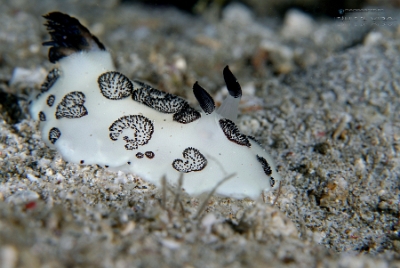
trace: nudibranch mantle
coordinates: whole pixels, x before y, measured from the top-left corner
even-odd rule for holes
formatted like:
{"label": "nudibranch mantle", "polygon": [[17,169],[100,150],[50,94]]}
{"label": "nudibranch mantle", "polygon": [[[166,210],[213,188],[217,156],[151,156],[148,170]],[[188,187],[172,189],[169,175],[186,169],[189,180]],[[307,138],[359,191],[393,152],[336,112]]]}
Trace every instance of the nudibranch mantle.
{"label": "nudibranch mantle", "polygon": [[[40,121],[40,128],[43,140],[49,147],[57,149],[66,161],[84,164],[97,164],[127,173],[133,173],[158,186],[164,175],[171,184],[177,185],[180,174],[184,173],[183,188],[190,194],[196,195],[213,189],[216,184],[230,174],[236,174],[217,188],[216,194],[238,198],[249,197],[255,199],[264,191],[268,191],[277,187],[281,179],[270,155],[252,138],[241,133],[234,122],[237,116],[238,105],[241,94],[240,86],[227,66],[224,70],[224,77],[230,94],[219,109],[216,109],[211,96],[196,82],[193,89],[203,111],[199,112],[191,107],[184,99],[158,90],[140,81],[132,81],[122,74],[116,71],[110,54],[104,47],[78,20],[58,12],[54,12],[44,16],[48,21],[47,25],[53,40],[43,44],[52,46],[49,53],[50,62],[58,62],[58,67],[50,72],[42,87],[41,92],[31,104],[30,111],[33,118]],[[77,32],[81,39],[77,40]]]}

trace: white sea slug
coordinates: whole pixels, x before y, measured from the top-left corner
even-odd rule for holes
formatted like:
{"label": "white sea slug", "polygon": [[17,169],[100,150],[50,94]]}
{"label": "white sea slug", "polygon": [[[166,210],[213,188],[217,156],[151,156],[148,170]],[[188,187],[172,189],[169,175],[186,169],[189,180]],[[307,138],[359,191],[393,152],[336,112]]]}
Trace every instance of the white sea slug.
{"label": "white sea slug", "polygon": [[260,144],[252,138],[241,133],[235,123],[242,91],[235,77],[226,66],[223,72],[229,95],[217,110],[212,97],[196,82],[193,87],[193,91],[203,111],[199,112],[190,106],[187,101],[179,97],[156,89],[142,82],[131,80],[115,70],[110,54],[101,42],[74,18],[59,12],[53,12],[43,17],[47,19],[46,25],[52,40],[42,44],[49,47],[49,60],[53,63],[58,63],[58,67],[49,72],[46,80],[41,87],[41,92],[31,104],[30,111],[33,118],[40,121],[40,128],[43,139],[49,147],[57,149],[67,161],[84,164],[96,164],[140,176],[147,181],[159,186],[163,175],[172,185],[177,185],[181,173],[185,173],[182,188],[190,194],[199,194],[211,190],[224,178],[234,173],[233,177],[220,185],[216,190],[217,194],[238,198],[249,197],[255,199],[264,191],[268,191],[277,187],[281,179],[273,161]]}

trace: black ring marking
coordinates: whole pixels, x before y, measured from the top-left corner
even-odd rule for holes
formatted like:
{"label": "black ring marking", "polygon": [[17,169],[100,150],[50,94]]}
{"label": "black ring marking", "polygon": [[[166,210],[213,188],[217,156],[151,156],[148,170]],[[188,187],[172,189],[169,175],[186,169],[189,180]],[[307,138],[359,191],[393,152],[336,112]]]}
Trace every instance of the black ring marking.
{"label": "black ring marking", "polygon": [[142,103],[151,108],[163,113],[175,113],[181,110],[187,103],[184,99],[169,93],[161,91],[157,89],[151,87],[151,86],[139,81],[134,82],[141,87],[133,91],[132,95],[132,99],[138,102]]}
{"label": "black ring marking", "polygon": [[49,95],[47,99],[47,105],[50,107],[52,107],[55,101],[55,96],[53,95]]}
{"label": "black ring marking", "polygon": [[268,176],[269,176],[273,173],[272,172],[271,168],[269,164],[264,157],[262,157],[258,155],[257,154],[257,159],[259,163],[261,163],[263,169],[265,174]]}
{"label": "black ring marking", "polygon": [[52,69],[48,74],[45,81],[44,82],[41,86],[41,93],[47,92],[54,84],[57,80],[60,74],[61,73],[57,70],[59,69]]}
{"label": "black ring marking", "polygon": [[154,158],[155,155],[154,152],[150,151],[146,151],[145,154],[146,157],[150,159]]}
{"label": "black ring marking", "polygon": [[251,147],[251,145],[246,135],[241,134],[240,131],[233,121],[230,120],[225,118],[226,119],[220,119],[219,122],[221,128],[227,138],[231,141],[243,146]]}
{"label": "black ring marking", "polygon": [[152,88],[151,86],[139,81],[133,81],[140,87],[132,92],[132,99],[145,105],[153,109],[163,113],[173,113],[173,120],[177,122],[185,124],[190,123],[200,118],[201,114],[190,106],[185,100],[179,97],[172,94],[168,93]]}
{"label": "black ring marking", "polygon": [[61,131],[57,128],[53,127],[49,132],[49,139],[52,144],[56,144],[54,143],[59,139],[61,135]]}
{"label": "black ring marking", "polygon": [[193,122],[198,119],[201,118],[201,114],[196,110],[191,107],[187,104],[178,112],[173,115],[173,120],[183,124],[187,124]]}
{"label": "black ring marking", "polygon": [[98,83],[100,90],[104,97],[111,100],[119,100],[130,96],[132,92],[133,88],[132,82],[124,75],[118,72],[106,72],[99,76]]}
{"label": "black ring marking", "polygon": [[154,131],[154,127],[152,122],[147,118],[143,116],[139,115],[129,115],[121,117],[115,121],[109,128],[110,134],[109,133],[110,139],[116,141],[121,134],[124,132],[127,134],[122,138],[126,141],[125,149],[129,150],[137,149],[140,146],[147,144],[150,140]]}
{"label": "black ring marking", "polygon": [[64,117],[69,119],[80,118],[89,114],[85,106],[83,105],[85,101],[85,96],[83,92],[75,91],[64,96],[64,97],[60,103],[57,107],[56,114],[56,119],[60,119]]}
{"label": "black ring marking", "polygon": [[275,183],[275,179],[272,177],[270,177],[270,183],[271,187],[274,187],[276,182]]}
{"label": "black ring marking", "polygon": [[46,121],[46,116],[44,112],[40,111],[39,114],[39,120],[42,121]]}
{"label": "black ring marking", "polygon": [[199,171],[203,170],[206,166],[207,164],[207,160],[204,156],[204,155],[200,153],[200,151],[194,148],[190,147],[189,147],[184,150],[182,154],[183,154],[184,160],[180,159],[175,159],[172,164],[173,168],[180,172],[188,173],[189,172],[195,171]]}

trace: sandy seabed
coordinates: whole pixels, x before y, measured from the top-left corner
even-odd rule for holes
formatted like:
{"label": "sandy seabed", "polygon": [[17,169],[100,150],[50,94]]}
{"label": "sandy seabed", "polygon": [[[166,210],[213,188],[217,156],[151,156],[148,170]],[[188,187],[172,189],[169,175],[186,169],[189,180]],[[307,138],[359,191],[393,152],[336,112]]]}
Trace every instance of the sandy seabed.
{"label": "sandy seabed", "polygon": [[[170,8],[153,8],[110,1],[90,1],[83,3],[72,1],[20,1],[2,5],[0,12],[0,233],[0,267],[375,267],[400,267],[399,200],[400,146],[400,25],[354,25],[326,19],[316,19],[295,10],[289,11],[284,19],[257,17],[241,4],[230,4],[217,13],[210,11],[198,16],[192,16]],[[263,143],[278,165],[283,181],[277,204],[271,206],[278,192],[272,192],[254,201],[249,199],[239,200],[214,196],[209,199],[181,194],[168,185],[158,189],[132,174],[115,173],[98,166],[88,166],[65,162],[58,152],[50,150],[41,140],[37,122],[33,121],[27,111],[29,96],[38,89],[52,65],[47,59],[47,49],[40,44],[49,38],[40,16],[54,10],[70,14],[80,19],[111,51],[118,70],[130,77],[149,82],[158,88],[184,97],[196,106],[191,87],[198,80],[220,102],[226,93],[222,76],[222,68],[228,64],[244,88],[239,125],[244,133],[254,136]],[[400,21],[399,10],[387,10],[390,16]]]}

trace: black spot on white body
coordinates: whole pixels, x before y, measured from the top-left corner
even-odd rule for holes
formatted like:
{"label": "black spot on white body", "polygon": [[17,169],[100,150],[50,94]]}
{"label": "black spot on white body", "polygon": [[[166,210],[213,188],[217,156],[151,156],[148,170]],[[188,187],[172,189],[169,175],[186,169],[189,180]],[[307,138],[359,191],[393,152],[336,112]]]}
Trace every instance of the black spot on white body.
{"label": "black spot on white body", "polygon": [[46,121],[46,116],[44,112],[40,111],[39,114],[39,120],[42,121]]}
{"label": "black spot on white body", "polygon": [[182,154],[183,154],[184,160],[180,159],[175,159],[172,164],[173,168],[180,172],[186,173],[194,171],[200,171],[202,170],[206,167],[207,163],[207,159],[205,158],[203,154],[201,154],[199,150],[191,147],[189,147],[184,150]]}
{"label": "black spot on white body", "polygon": [[196,110],[191,107],[187,104],[178,112],[174,114],[173,119],[175,121],[183,124],[187,124],[195,121],[201,118],[201,114]]}
{"label": "black spot on white body", "polygon": [[259,163],[261,163],[263,169],[265,174],[268,176],[270,176],[272,173],[271,167],[270,166],[266,159],[264,157],[257,155],[257,159]]}
{"label": "black spot on white body", "polygon": [[52,144],[53,144],[59,139],[61,135],[61,131],[57,128],[53,127],[49,132],[49,139]]}
{"label": "black spot on white body", "polygon": [[118,72],[107,72],[99,76],[98,81],[99,86],[100,90],[104,97],[111,100],[119,100],[130,96],[132,92],[133,88],[132,82],[124,75]]}
{"label": "black spot on white body", "polygon": [[276,182],[275,181],[275,180],[271,175],[270,180],[270,186],[273,187],[274,187]]}
{"label": "black spot on white body", "polygon": [[71,119],[76,118],[80,118],[88,114],[88,112],[85,106],[83,105],[85,101],[85,96],[83,92],[75,91],[64,96],[64,97],[60,103],[57,107],[56,114],[56,119],[67,118]]}
{"label": "black spot on white body", "polygon": [[159,112],[168,114],[173,113],[173,120],[183,124],[187,124],[193,122],[201,117],[200,113],[191,107],[189,105],[185,100],[179,97],[172,94],[168,93],[155,89],[148,85],[144,83],[139,81],[135,81],[135,85],[136,83],[140,87],[132,92],[132,99],[145,105]]}
{"label": "black spot on white body", "polygon": [[127,150],[131,150],[136,149],[140,146],[147,144],[150,140],[154,131],[154,127],[152,122],[147,118],[141,115],[129,115],[121,117],[115,121],[109,128],[110,134],[109,133],[110,139],[116,141],[121,134],[124,134],[123,139],[126,143],[125,147]]}
{"label": "black spot on white body", "polygon": [[227,138],[231,141],[243,146],[251,147],[251,145],[246,135],[243,135],[235,124],[235,123],[230,120],[225,118],[226,119],[220,119],[219,122],[221,128]]}
{"label": "black spot on white body", "polygon": [[146,157],[150,159],[153,159],[155,155],[154,152],[150,151],[146,151],[145,154]]}
{"label": "black spot on white body", "polygon": [[148,85],[139,81],[135,81],[140,87],[133,92],[132,96],[133,100],[137,101],[146,105],[160,112],[165,113],[175,113],[181,110],[187,103],[185,100],[179,97],[172,94],[155,89]]}
{"label": "black spot on white body", "polygon": [[48,74],[45,81],[41,86],[41,93],[47,92],[54,84],[57,80],[60,75],[58,69],[52,69]]}
{"label": "black spot on white body", "polygon": [[55,96],[53,95],[49,95],[46,102],[49,107],[52,107],[55,101]]}

